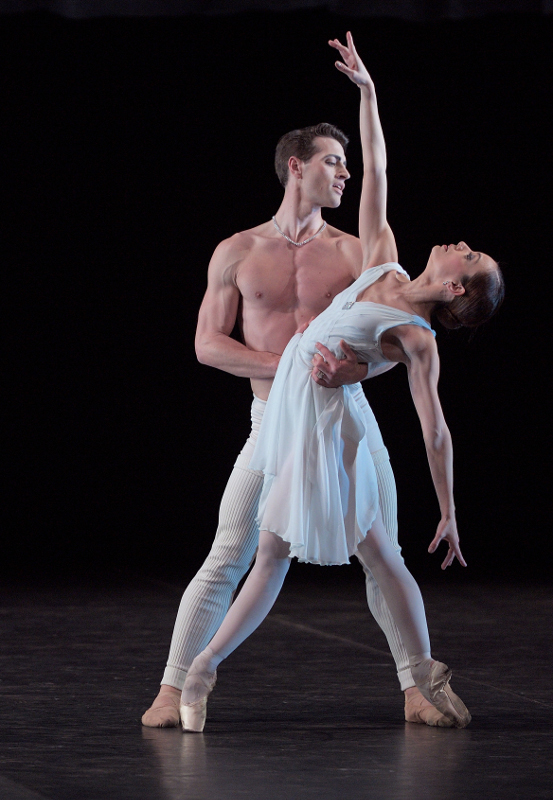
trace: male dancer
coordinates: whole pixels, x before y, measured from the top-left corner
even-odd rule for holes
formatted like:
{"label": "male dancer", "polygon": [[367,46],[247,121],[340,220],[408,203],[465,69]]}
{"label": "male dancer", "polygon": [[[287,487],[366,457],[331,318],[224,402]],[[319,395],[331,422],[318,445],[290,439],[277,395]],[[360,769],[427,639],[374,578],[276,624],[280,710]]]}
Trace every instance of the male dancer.
{"label": "male dancer", "polygon": [[[253,391],[252,432],[239,456],[222,498],[218,531],[208,558],[183,595],[173,633],[168,662],[158,696],[142,718],[144,726],[169,727],[178,725],[180,693],[191,662],[206,646],[223,620],[238,584],[254,559],[259,533],[254,521],[263,480],[262,474],[248,469],[262,416],[281,354],[298,327],[323,311],[340,291],[348,287],[359,275],[363,264],[360,240],[326,224],[321,217],[321,208],[338,208],[349,175],[345,158],[346,136],[336,127],[325,123],[285,134],[276,146],[275,169],[284,189],[284,199],[273,220],[236,234],[218,245],[209,266],[207,290],[200,310],[196,338],[196,352],[199,361],[238,376],[250,378]],[[369,608],[385,634],[397,666],[400,684],[405,694],[405,720],[448,728],[452,723],[425,700],[415,686],[408,665],[408,658],[387,606],[370,571],[364,564]],[[380,505],[388,534],[397,550],[396,492],[392,469],[376,422],[359,385],[359,402],[364,403],[369,443],[378,478]],[[353,352],[344,341],[341,345],[346,358],[339,360],[326,348],[320,344],[321,356],[315,356],[312,378],[320,385],[330,387],[356,383],[367,377],[367,364],[359,364]],[[230,337],[237,319],[240,325],[244,344]]]}

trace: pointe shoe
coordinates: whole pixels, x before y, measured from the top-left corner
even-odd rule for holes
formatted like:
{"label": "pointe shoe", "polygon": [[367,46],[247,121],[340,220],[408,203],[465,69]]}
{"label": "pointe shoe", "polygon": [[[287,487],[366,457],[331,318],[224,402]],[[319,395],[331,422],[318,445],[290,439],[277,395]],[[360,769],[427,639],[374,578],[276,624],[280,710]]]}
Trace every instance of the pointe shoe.
{"label": "pointe shoe", "polygon": [[207,711],[207,698],[216,683],[216,671],[210,673],[206,668],[210,655],[204,651],[195,658],[188,672],[182,691],[180,706],[180,713],[182,730],[192,732],[202,732],[205,726]]}
{"label": "pointe shoe", "polygon": [[428,659],[411,668],[413,678],[421,694],[447,718],[452,721],[455,727],[462,728],[466,727],[471,720],[471,715],[461,699],[454,693],[449,684],[453,672],[441,662]]}

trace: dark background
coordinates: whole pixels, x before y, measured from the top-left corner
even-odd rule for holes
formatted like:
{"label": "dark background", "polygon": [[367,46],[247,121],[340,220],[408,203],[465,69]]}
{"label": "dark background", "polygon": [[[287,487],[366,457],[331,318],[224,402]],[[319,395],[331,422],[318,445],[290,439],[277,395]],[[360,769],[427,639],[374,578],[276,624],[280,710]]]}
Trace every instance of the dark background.
{"label": "dark background", "polygon": [[[197,364],[193,344],[197,311],[205,289],[207,263],[216,244],[234,232],[264,222],[276,211],[282,194],[271,163],[277,138],[287,130],[325,120],[339,125],[352,137],[348,160],[352,173],[341,209],[324,213],[330,223],[355,234],[361,170],[357,125],[357,91],[333,68],[334,55],[325,41],[350,29],[376,83],[389,156],[389,218],[398,240],[400,260],[413,277],[424,267],[431,245],[464,240],[503,263],[508,295],[500,315],[474,337],[438,330],[442,362],[441,396],[455,446],[458,519],[469,572],[456,567],[449,580],[549,577],[550,484],[549,324],[551,253],[550,115],[553,17],[536,13],[498,14],[460,20],[409,21],[387,18],[358,18],[316,9],[284,12],[252,11],[226,16],[70,19],[40,11],[0,16],[3,149],[8,381],[7,448],[8,522],[4,528],[2,566],[6,574],[78,580],[102,570],[188,580],[208,551],[216,525],[218,503],[234,459],[249,431],[249,382]],[[442,579],[438,557],[425,554],[439,517],[418,424],[402,366],[365,386],[390,451],[399,489],[400,536],[409,565],[418,577]],[[299,566],[302,576],[319,578],[323,571]],[[340,568],[333,575],[355,575],[356,569]]]}

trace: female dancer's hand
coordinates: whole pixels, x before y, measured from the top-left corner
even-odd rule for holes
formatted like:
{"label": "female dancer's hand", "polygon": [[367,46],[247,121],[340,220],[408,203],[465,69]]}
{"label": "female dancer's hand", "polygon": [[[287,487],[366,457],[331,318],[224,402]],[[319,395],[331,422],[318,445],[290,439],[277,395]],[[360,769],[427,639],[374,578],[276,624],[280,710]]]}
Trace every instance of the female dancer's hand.
{"label": "female dancer's hand", "polygon": [[366,68],[357,53],[354,45],[351,33],[347,32],[347,45],[345,46],[340,43],[338,39],[331,40],[328,42],[330,46],[338,50],[344,62],[336,61],[335,65],[337,69],[345,74],[357,85],[361,87],[366,86],[374,89],[374,85]]}
{"label": "female dancer's hand", "polygon": [[443,571],[452,564],[456,557],[461,565],[466,567],[467,565],[462,555],[459,544],[459,538],[455,519],[447,518],[442,518],[438,526],[436,534],[427,551],[433,554],[442,540],[448,541],[449,547],[448,553],[441,566]]}

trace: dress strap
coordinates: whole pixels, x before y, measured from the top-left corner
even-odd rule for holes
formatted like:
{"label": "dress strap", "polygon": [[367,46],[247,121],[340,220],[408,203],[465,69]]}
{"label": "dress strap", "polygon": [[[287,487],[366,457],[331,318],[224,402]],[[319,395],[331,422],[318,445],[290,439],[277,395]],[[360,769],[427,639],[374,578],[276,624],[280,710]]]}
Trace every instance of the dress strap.
{"label": "dress strap", "polygon": [[376,281],[383,275],[388,272],[393,270],[401,273],[405,275],[410,279],[408,273],[396,262],[387,262],[383,264],[364,270],[349,288],[345,297],[347,307],[351,307],[354,304],[359,293]]}

